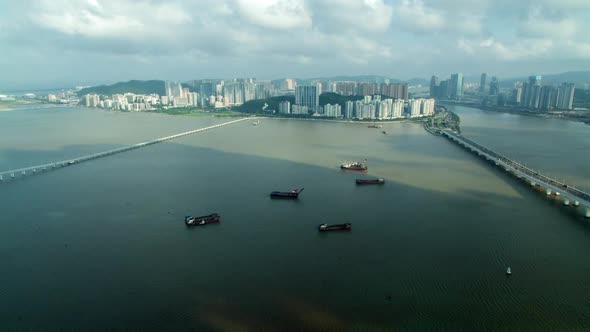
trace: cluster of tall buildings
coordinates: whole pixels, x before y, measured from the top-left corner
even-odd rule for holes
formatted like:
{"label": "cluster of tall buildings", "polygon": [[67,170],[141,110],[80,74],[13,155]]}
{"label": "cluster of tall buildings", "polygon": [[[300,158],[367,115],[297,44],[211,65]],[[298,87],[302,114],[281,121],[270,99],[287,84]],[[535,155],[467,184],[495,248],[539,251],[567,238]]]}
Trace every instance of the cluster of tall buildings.
{"label": "cluster of tall buildings", "polygon": [[111,96],[102,96],[95,94],[86,94],[83,98],[83,102],[86,107],[97,107],[111,110],[130,111],[145,111],[154,109],[154,108],[161,103],[160,96],[156,94],[146,95],[128,93],[123,94],[114,94]]}
{"label": "cluster of tall buildings", "polygon": [[517,83],[512,93],[513,101],[515,104],[525,108],[546,110],[557,109],[569,110],[573,108],[573,102],[575,90],[575,83],[562,83],[560,86],[556,87],[552,85],[542,85],[542,77],[537,75],[529,76],[528,81],[523,83]]}
{"label": "cluster of tall buildings", "polygon": [[79,101],[76,97],[76,93],[74,91],[70,90],[65,90],[54,94],[47,94],[47,101],[51,103],[56,103],[65,104]]}
{"label": "cluster of tall buildings", "polygon": [[463,96],[463,75],[460,73],[451,74],[451,78],[446,80],[440,81],[438,77],[434,75],[431,77],[430,88],[430,95],[432,98],[447,99],[460,100]]}
{"label": "cluster of tall buildings", "polygon": [[394,99],[390,98],[382,99],[382,95],[365,96],[362,100],[353,101],[351,100],[345,102],[344,105],[336,104],[327,104],[321,107],[315,101],[298,105],[297,102],[301,102],[307,98],[313,101],[314,95],[315,87],[309,86],[306,87],[300,86],[296,88],[303,95],[298,99],[296,95],[296,105],[291,105],[289,101],[284,101],[279,104],[278,109],[280,114],[291,114],[308,115],[312,113],[316,116],[321,116],[334,118],[357,119],[393,119],[405,117],[419,117],[432,115],[434,112],[435,99]]}
{"label": "cluster of tall buildings", "polygon": [[[257,81],[252,78],[246,78],[244,79],[234,79],[230,81],[220,80],[196,80],[191,82],[192,89],[197,93],[196,106],[207,108],[212,107],[216,108],[238,106],[248,101],[258,99],[264,99],[278,94],[273,87],[270,81]],[[289,82],[288,87],[295,83]]]}

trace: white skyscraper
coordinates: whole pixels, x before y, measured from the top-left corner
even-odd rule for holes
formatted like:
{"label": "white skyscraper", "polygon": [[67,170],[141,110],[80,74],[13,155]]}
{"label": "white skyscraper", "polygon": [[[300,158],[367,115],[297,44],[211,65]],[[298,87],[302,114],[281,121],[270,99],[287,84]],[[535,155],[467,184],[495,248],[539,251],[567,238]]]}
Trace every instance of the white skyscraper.
{"label": "white skyscraper", "polygon": [[345,105],[344,116],[346,119],[352,119],[354,116],[354,102],[349,100],[350,101],[346,101]]}
{"label": "white skyscraper", "polygon": [[422,99],[408,99],[410,117],[416,117],[420,116],[421,112],[421,109]]}

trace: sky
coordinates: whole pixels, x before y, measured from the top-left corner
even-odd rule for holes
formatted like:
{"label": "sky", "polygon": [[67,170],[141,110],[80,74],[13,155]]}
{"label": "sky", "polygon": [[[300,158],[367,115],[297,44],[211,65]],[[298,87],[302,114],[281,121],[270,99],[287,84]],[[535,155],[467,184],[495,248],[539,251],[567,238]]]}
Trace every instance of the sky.
{"label": "sky", "polygon": [[343,75],[381,75],[399,79],[428,78],[435,73],[443,79],[454,71],[474,76],[482,72],[501,77],[510,77],[590,69],[590,0],[314,0],[80,0],[0,0],[0,87],[55,87],[114,82],[135,79],[187,80],[205,78],[253,77],[260,79],[297,78]]}

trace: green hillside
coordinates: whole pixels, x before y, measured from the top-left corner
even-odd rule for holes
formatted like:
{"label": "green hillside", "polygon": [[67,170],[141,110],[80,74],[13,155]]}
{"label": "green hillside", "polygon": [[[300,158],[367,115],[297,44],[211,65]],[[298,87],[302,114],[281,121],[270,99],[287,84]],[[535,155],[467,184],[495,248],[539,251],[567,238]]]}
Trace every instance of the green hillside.
{"label": "green hillside", "polygon": [[296,98],[292,95],[285,96],[281,96],[273,97],[265,99],[253,100],[248,101],[241,105],[233,109],[240,112],[249,113],[263,113],[264,111],[263,109],[266,103],[267,105],[266,110],[273,110],[278,111],[278,106],[280,102],[284,101],[288,101],[294,104]]}
{"label": "green hillside", "polygon": [[[281,101],[289,101],[292,106],[295,102],[295,97],[291,94],[286,96],[280,96],[257,100],[251,100],[235,108],[236,111],[247,113],[264,113],[263,108],[265,104],[268,105],[265,110],[273,110],[278,111],[278,106]],[[319,105],[323,106],[327,104],[340,104],[342,108],[344,108],[345,102],[350,100],[354,101],[363,99],[363,96],[345,96],[329,92],[320,95],[319,100]]]}
{"label": "green hillside", "polygon": [[121,82],[111,85],[104,85],[91,87],[83,89],[77,92],[78,96],[82,96],[91,93],[106,95],[119,94],[125,93],[148,94],[155,93],[161,95],[165,95],[165,85],[164,81],[158,80],[140,81],[136,80],[125,82]]}

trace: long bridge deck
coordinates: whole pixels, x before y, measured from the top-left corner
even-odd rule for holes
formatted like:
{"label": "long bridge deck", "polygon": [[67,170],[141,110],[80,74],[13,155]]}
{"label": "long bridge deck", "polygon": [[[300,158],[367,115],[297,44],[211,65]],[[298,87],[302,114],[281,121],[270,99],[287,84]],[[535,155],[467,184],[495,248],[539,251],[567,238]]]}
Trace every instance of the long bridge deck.
{"label": "long bridge deck", "polygon": [[32,174],[39,174],[51,170],[65,167],[107,156],[123,152],[140,148],[159,143],[213,129],[239,122],[251,119],[253,118],[242,118],[240,119],[234,120],[222,123],[177,134],[139,143],[132,145],[92,154],[79,157],[45,164],[16,169],[4,171],[0,172],[0,183],[7,180],[25,176]]}
{"label": "long bridge deck", "polygon": [[558,181],[529,168],[494,151],[466,137],[448,130],[440,130],[438,133],[442,135],[491,162],[494,162],[496,166],[501,167],[505,170],[513,174],[518,178],[525,180],[533,186],[538,186],[543,187],[548,195],[552,194],[563,197],[563,204],[567,206],[572,202],[574,206],[582,205],[586,207],[585,217],[590,218],[590,194],[584,191],[567,184]]}

